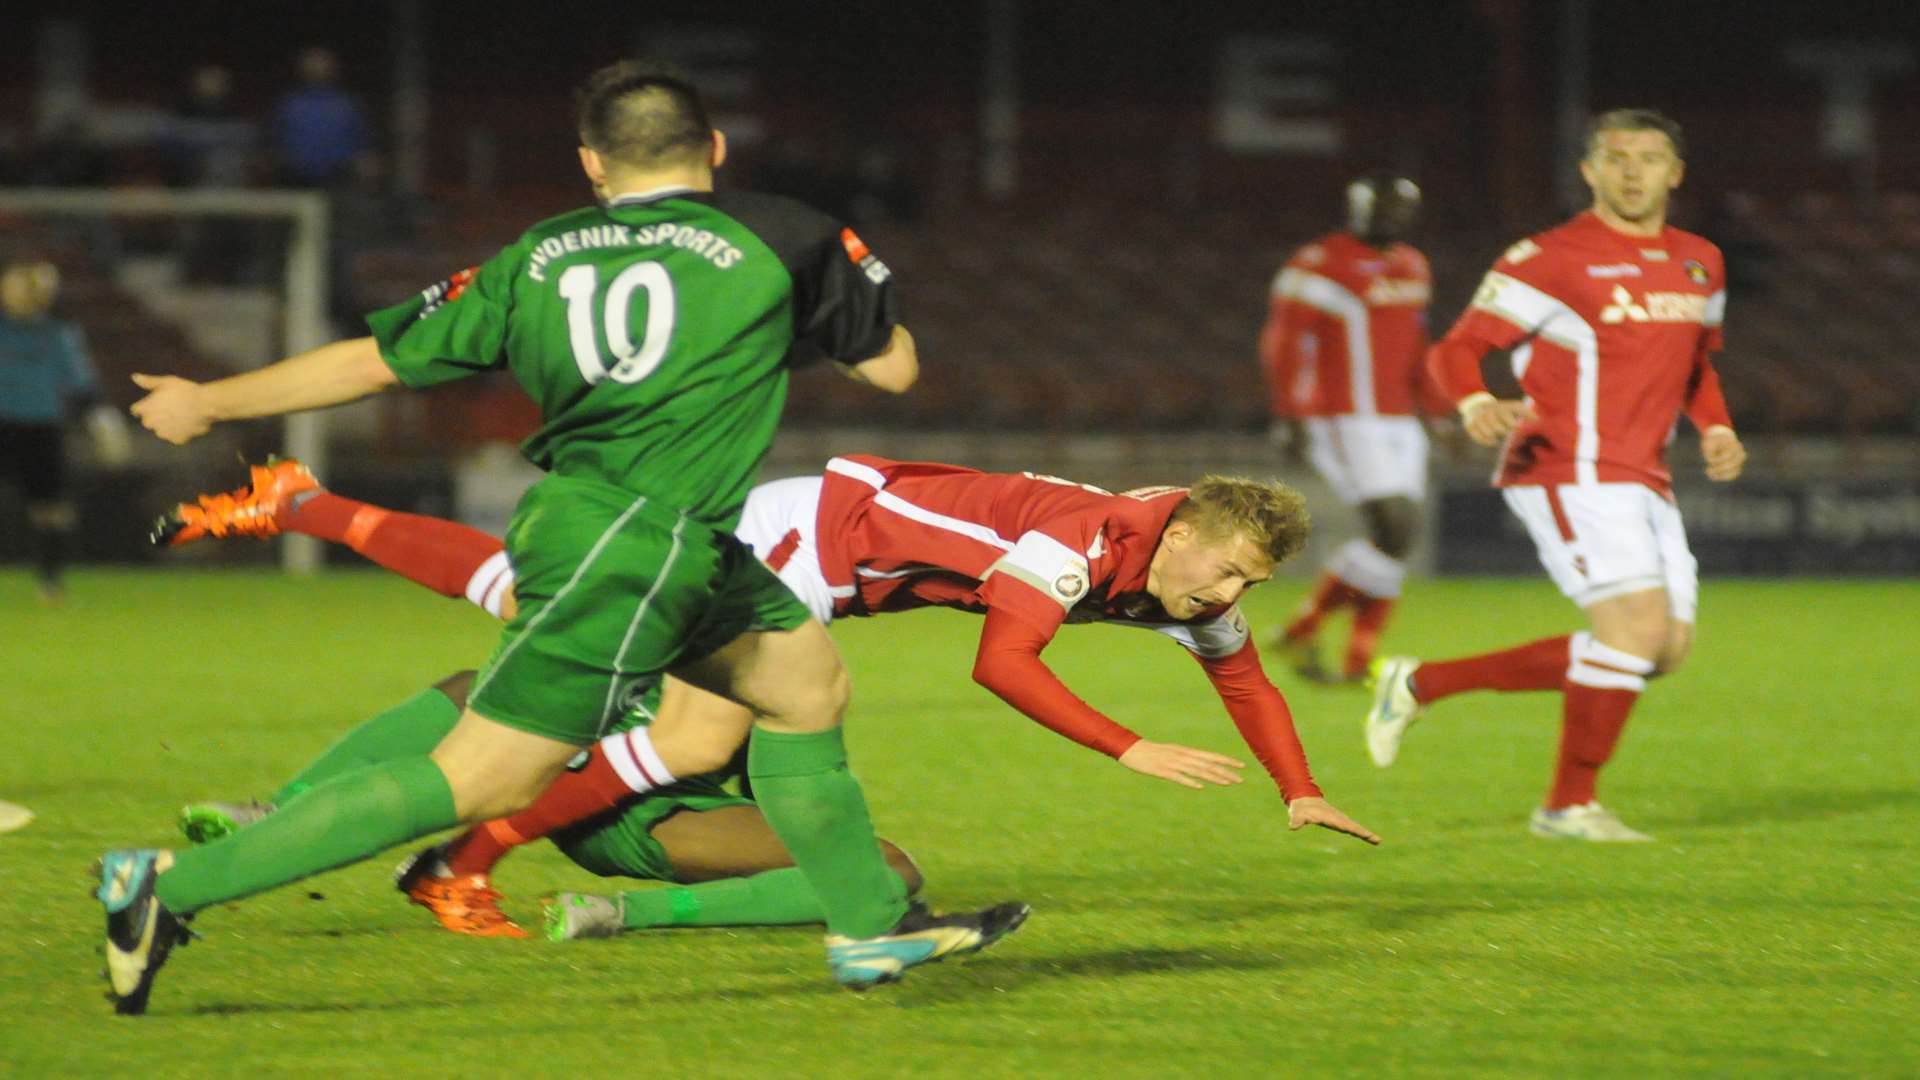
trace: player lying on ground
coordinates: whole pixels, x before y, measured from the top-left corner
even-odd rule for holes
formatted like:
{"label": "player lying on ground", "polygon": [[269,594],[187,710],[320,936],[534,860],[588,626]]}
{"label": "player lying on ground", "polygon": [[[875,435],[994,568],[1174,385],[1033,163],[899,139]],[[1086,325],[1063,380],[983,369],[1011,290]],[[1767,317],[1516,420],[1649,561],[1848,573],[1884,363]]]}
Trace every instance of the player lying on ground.
{"label": "player lying on ground", "polygon": [[[1496,484],[1529,532],[1554,583],[1589,616],[1592,631],[1557,636],[1497,652],[1440,663],[1401,657],[1384,660],[1365,731],[1376,764],[1390,765],[1422,706],[1467,690],[1559,690],[1563,697],[1562,735],[1552,788],[1529,824],[1536,835],[1599,841],[1646,841],[1597,802],[1596,784],[1649,677],[1676,669],[1692,647],[1698,587],[1697,570],[1672,493],[1664,452],[1683,411],[1697,429],[1710,481],[1736,480],[1747,456],[1735,433],[1710,355],[1721,347],[1725,278],[1721,253],[1710,241],[1664,224],[1669,193],[1681,183],[1683,148],[1678,124],[1651,110],[1617,110],[1594,118],[1581,170],[1594,195],[1593,207],[1570,222],[1511,246],[1488,274],[1467,311],[1430,355],[1434,376],[1457,402],[1467,433],[1485,446],[1506,440]],[[1485,388],[1479,365],[1488,351],[1509,349],[1526,401],[1497,401]]]}
{"label": "player lying on ground", "polygon": [[[602,815],[554,833],[551,839],[574,863],[598,875],[667,882],[671,888],[622,891],[606,898],[566,892],[545,905],[548,937],[557,940],[654,927],[786,925],[824,922],[820,901],[750,797],[727,791],[723,774],[685,778],[624,803],[617,813]],[[250,824],[308,789],[354,769],[430,749],[452,728],[465,705],[475,673],[465,671],[359,725],[262,802],[198,804],[187,809],[181,824],[194,843],[205,843]],[[425,864],[409,859],[398,882],[404,891],[421,897],[449,929],[475,936],[526,937],[526,933],[505,917],[486,882],[461,880],[450,887],[427,880],[408,880],[405,869]],[[918,893],[924,879],[909,855],[882,838],[881,850],[909,896]],[[659,714],[660,687],[626,710],[616,732],[646,727]],[[694,692],[686,684],[673,681],[667,693]]]}
{"label": "player lying on ground", "polygon": [[[830,462],[825,475],[765,483],[750,494],[739,535],[819,617],[870,615],[941,604],[986,615],[973,676],[1035,721],[1141,772],[1192,787],[1237,782],[1237,762],[1218,754],[1143,739],[1079,700],[1047,669],[1039,654],[1063,622],[1102,621],[1153,629],[1176,639],[1198,659],[1243,736],[1283,791],[1292,829],[1315,823],[1377,843],[1378,838],[1326,802],[1312,780],[1284,699],[1265,677],[1235,600],[1303,546],[1309,525],[1300,496],[1283,485],[1207,478],[1193,489],[1159,488],[1118,495],[1051,478],[850,455]],[[255,469],[253,487],[181,506],[160,532],[173,543],[232,533],[262,536],[289,529],[349,544],[387,567],[450,596],[465,596],[501,616],[513,608],[512,569],[496,541],[462,525],[388,511],[323,491],[295,462]],[[729,761],[749,733],[745,711],[712,695],[689,691],[649,729],[601,739],[586,767],[563,776],[526,812],[473,829],[432,855],[445,869],[419,878],[439,891],[489,889],[484,879],[505,851],[673,780],[660,761],[663,741],[711,771]]]}

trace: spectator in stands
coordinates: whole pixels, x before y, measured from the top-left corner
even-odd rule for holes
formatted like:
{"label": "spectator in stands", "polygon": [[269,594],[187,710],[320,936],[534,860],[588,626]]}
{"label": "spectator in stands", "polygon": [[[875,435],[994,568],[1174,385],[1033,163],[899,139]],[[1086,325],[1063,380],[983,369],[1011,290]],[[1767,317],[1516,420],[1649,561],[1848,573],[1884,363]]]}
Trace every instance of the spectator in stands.
{"label": "spectator in stands", "polygon": [[63,597],[62,572],[77,514],[68,492],[62,436],[68,416],[82,408],[100,460],[110,464],[122,464],[131,453],[128,429],[117,411],[103,403],[79,328],[50,315],[60,279],[54,263],[35,255],[21,255],[0,263],[0,480],[21,490],[37,554],[39,588],[43,599],[54,604]]}
{"label": "spectator in stands", "polygon": [[240,113],[232,98],[232,78],[227,69],[216,65],[204,65],[192,71],[185,96],[180,103],[164,146],[171,164],[170,178],[174,186],[245,187],[250,179],[250,161],[257,135],[256,126]]}
{"label": "spectator in stands", "polygon": [[339,64],[334,54],[324,47],[310,47],[302,52],[299,61],[300,85],[280,100],[274,116],[273,129],[281,182],[300,187],[329,187],[349,177],[355,159],[369,148],[369,139],[361,107],[356,97],[339,85]]}

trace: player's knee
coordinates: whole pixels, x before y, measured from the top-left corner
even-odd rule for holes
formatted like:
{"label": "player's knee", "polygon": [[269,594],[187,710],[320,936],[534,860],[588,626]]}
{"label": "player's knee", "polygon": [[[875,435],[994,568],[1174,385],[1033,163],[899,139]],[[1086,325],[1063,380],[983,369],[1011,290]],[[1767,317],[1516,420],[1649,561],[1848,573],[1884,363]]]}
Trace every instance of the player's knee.
{"label": "player's knee", "polygon": [[879,842],[883,856],[888,865],[903,881],[907,895],[916,895],[924,885],[924,876],[911,856],[892,842],[881,838]]}
{"label": "player's knee", "polygon": [[851,696],[851,679],[843,667],[837,667],[831,675],[790,686],[781,696],[778,709],[764,714],[759,721],[769,729],[799,733],[826,731],[838,726]]}
{"label": "player's knee", "polygon": [[1655,676],[1669,674],[1681,667],[1691,654],[1692,639],[1689,634],[1675,632],[1670,633],[1661,652],[1655,658],[1656,667]]}
{"label": "player's knee", "polygon": [[477,673],[473,670],[466,670],[447,677],[434,685],[433,689],[448,697],[457,708],[465,710]]}

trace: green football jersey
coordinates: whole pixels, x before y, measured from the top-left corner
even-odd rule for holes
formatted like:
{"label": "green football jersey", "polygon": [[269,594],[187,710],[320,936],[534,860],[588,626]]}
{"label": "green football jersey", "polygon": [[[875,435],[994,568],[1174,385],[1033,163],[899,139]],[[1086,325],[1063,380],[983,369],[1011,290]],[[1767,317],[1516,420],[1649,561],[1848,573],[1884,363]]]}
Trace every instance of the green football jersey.
{"label": "green football jersey", "polygon": [[777,427],[791,366],[822,357],[853,364],[884,351],[898,318],[890,274],[850,229],[790,199],[743,193],[705,193],[676,188],[627,196],[543,221],[485,263],[367,318],[383,357],[404,384],[418,389],[505,366],[540,407],[544,424],[522,449],[533,464],[561,475],[610,484],[673,507],[717,528],[731,529]]}

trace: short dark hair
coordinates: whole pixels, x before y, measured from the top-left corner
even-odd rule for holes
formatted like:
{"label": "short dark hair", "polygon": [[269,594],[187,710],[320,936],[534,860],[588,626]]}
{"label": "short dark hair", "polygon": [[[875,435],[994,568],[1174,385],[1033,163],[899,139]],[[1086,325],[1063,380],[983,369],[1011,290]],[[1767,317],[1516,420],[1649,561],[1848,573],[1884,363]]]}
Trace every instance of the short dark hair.
{"label": "short dark hair", "polygon": [[1684,160],[1686,152],[1683,130],[1678,122],[1656,110],[1639,108],[1620,108],[1599,113],[1590,120],[1586,134],[1586,153],[1590,154],[1595,148],[1602,133],[1609,131],[1658,130],[1668,137],[1677,157]]}
{"label": "short dark hair", "polygon": [[602,155],[629,166],[646,166],[673,163],[702,156],[710,145],[712,128],[697,89],[678,72],[664,65],[642,60],[627,60],[608,65],[592,73],[576,92],[578,131],[582,144]]}

